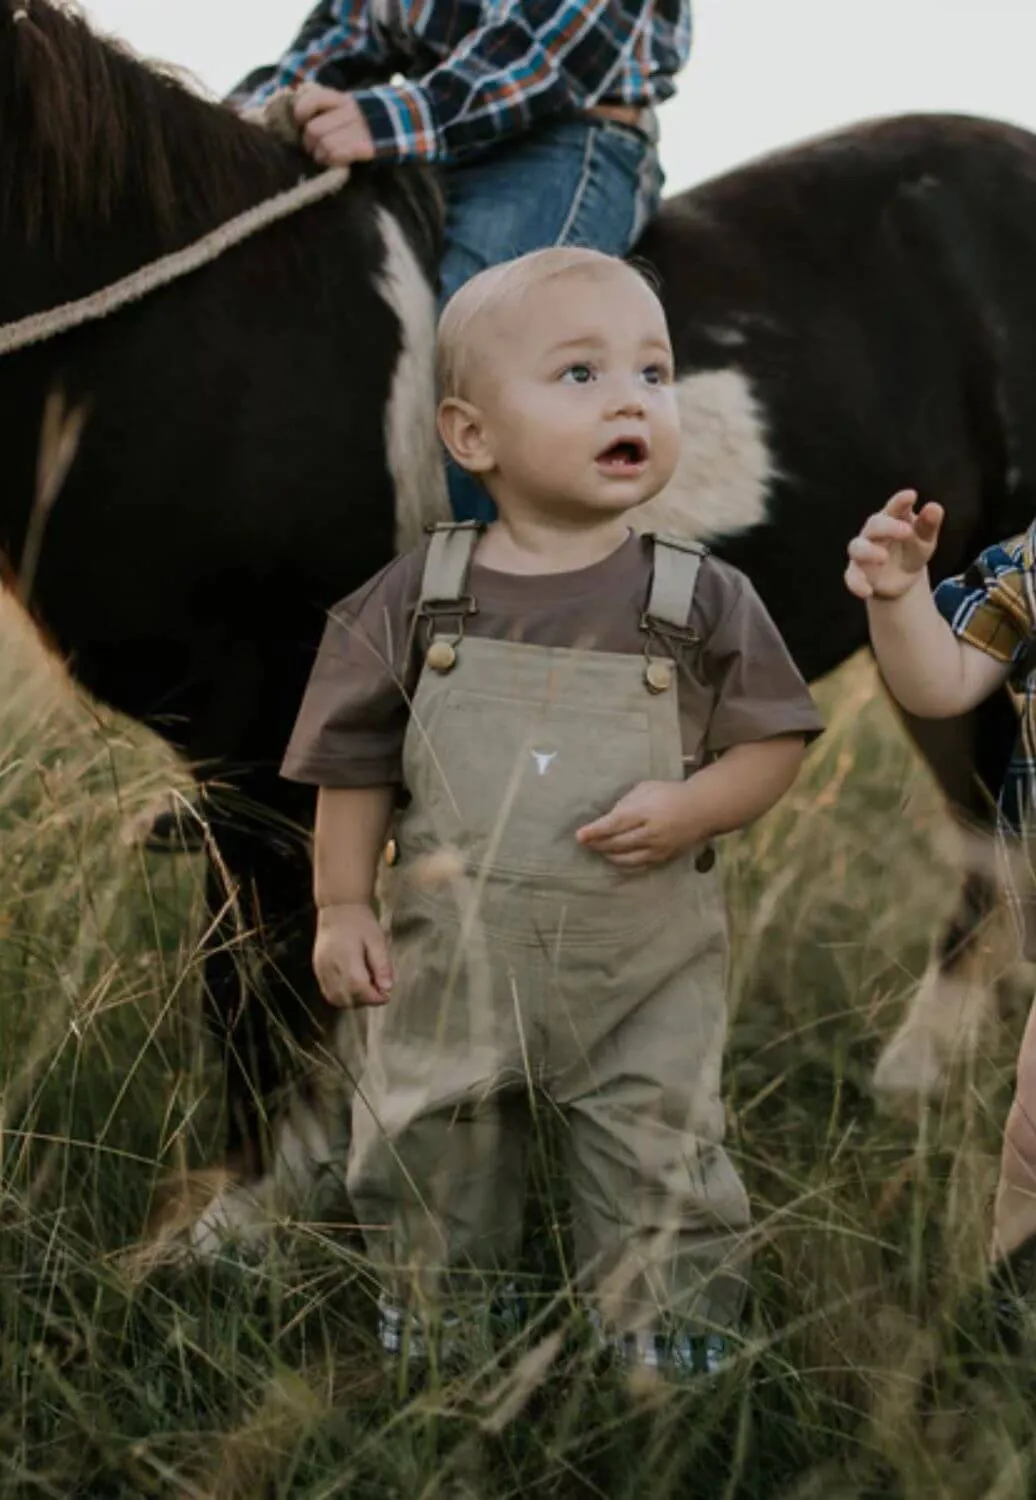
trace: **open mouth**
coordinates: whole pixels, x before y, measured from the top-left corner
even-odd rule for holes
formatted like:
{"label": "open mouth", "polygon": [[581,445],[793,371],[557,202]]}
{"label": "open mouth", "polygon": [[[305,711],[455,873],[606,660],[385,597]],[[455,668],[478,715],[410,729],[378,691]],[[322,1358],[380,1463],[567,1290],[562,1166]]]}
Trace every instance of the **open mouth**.
{"label": "open mouth", "polygon": [[614,473],[636,473],[645,467],[648,456],[648,447],[643,439],[636,437],[626,437],[615,440],[597,456],[596,462],[599,467]]}

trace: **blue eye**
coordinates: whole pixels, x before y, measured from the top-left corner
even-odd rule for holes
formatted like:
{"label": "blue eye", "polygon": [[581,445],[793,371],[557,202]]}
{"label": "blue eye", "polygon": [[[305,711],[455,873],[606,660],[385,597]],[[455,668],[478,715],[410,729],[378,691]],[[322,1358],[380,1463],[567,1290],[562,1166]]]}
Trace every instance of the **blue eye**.
{"label": "blue eye", "polygon": [[646,382],[650,385],[657,386],[667,384],[671,378],[668,367],[660,364],[654,364],[646,367],[642,373]]}
{"label": "blue eye", "polygon": [[566,368],[562,373],[561,379],[578,384],[588,384],[594,377],[594,369],[587,363],[574,363]]}

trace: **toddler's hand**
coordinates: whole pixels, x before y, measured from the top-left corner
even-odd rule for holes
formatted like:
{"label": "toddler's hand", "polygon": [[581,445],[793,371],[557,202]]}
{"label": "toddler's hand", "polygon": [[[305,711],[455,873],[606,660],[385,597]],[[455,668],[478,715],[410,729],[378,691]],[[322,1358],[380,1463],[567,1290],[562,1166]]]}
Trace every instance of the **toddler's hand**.
{"label": "toddler's hand", "polygon": [[693,801],[686,782],[651,781],[640,783],[620,799],[608,813],[577,830],[576,839],[582,846],[602,855],[619,868],[633,870],[662,864],[701,841],[704,832],[693,815]]}
{"label": "toddler's hand", "polygon": [[389,1000],[394,978],[385,935],[370,905],[358,903],[320,908],[318,916],[317,932],[313,956],[313,967],[322,994],[330,1005],[340,1008],[352,1008],[384,1004]]}
{"label": "toddler's hand", "polygon": [[944,515],[943,508],[932,501],[915,514],[916,491],[904,490],[892,497],[881,511],[867,520],[859,535],[849,543],[848,550],[850,561],[844,576],[847,587],[856,597],[890,600],[902,597],[918,580],[934,552]]}

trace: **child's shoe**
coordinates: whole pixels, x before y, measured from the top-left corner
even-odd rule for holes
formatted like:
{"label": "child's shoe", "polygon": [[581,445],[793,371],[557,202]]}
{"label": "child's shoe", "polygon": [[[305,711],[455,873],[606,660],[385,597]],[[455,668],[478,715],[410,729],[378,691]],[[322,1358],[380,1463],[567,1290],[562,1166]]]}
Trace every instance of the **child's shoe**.
{"label": "child's shoe", "polygon": [[679,1381],[718,1378],[729,1364],[734,1351],[733,1342],[729,1336],[715,1332],[693,1331],[680,1323],[669,1330],[653,1327],[630,1333],[606,1333],[598,1316],[590,1314],[598,1347],[607,1351],[617,1366],[627,1372],[640,1371],[655,1373]]}
{"label": "child's shoe", "polygon": [[440,1368],[464,1366],[476,1368],[493,1360],[498,1344],[511,1340],[520,1330],[526,1317],[524,1303],[513,1283],[507,1283],[490,1302],[467,1309],[464,1315],[453,1309],[443,1309],[430,1316],[402,1308],[381,1296],[378,1301],[378,1337],[383,1351],[394,1361],[403,1361],[412,1367],[433,1364]]}

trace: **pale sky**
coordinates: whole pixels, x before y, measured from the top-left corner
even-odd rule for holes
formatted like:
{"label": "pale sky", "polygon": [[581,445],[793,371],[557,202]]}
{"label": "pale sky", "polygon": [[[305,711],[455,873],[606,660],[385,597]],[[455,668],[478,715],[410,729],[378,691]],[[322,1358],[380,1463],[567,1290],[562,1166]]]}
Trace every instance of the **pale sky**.
{"label": "pale sky", "polygon": [[[662,155],[670,190],[676,190],[777,146],[868,116],[917,110],[943,110],[993,115],[1036,129],[1036,0],[802,0],[695,0],[696,44],[677,97],[662,110]],[[276,58],[311,5],[305,0],[87,0],[87,9],[99,28],[117,33],[145,53],[188,67],[214,92],[223,92],[253,66]]]}

